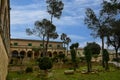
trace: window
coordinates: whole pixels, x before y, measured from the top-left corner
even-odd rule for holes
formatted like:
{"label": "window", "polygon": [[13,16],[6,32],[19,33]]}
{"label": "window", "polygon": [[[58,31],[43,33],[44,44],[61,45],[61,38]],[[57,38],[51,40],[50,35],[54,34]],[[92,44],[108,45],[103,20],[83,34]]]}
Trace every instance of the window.
{"label": "window", "polygon": [[40,47],[43,47],[43,44],[40,44]]}
{"label": "window", "polygon": [[51,43],[50,45],[49,43],[49,47],[52,47]]}
{"label": "window", "polygon": [[14,43],[14,46],[17,46],[18,44],[19,43]]}
{"label": "window", "polygon": [[32,46],[32,43],[28,43],[28,46]]}
{"label": "window", "polygon": [[57,45],[57,48],[60,48],[60,45]]}
{"label": "window", "polygon": [[12,43],[9,44],[12,45]]}

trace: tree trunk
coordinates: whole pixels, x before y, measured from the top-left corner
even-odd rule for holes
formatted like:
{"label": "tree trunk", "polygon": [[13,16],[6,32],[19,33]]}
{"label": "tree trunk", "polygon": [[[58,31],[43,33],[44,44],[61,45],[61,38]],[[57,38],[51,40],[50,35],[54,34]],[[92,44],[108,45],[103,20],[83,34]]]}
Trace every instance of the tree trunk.
{"label": "tree trunk", "polygon": [[116,59],[118,59],[118,50],[119,49],[115,48],[115,53],[116,51],[115,56],[116,54]]}
{"label": "tree trunk", "polygon": [[90,60],[90,73],[92,70],[92,64]]}
{"label": "tree trunk", "polygon": [[43,48],[43,56],[46,56],[45,49],[45,44],[44,46],[45,41],[45,39],[44,41],[45,36],[43,36],[43,44],[42,42],[43,46],[42,44]]}
{"label": "tree trunk", "polygon": [[48,33],[46,45],[46,51],[45,52],[47,57],[48,44],[49,42],[49,33]]}
{"label": "tree trunk", "polygon": [[[49,41],[49,31],[48,33],[46,45],[46,48],[45,53],[47,57],[47,53]],[[52,23],[53,15],[51,15],[51,25]]]}
{"label": "tree trunk", "polygon": [[91,71],[91,62],[88,61],[87,64],[87,69],[88,67],[87,72],[89,72]]}
{"label": "tree trunk", "polygon": [[48,75],[48,70],[44,70],[44,77],[45,79]]}
{"label": "tree trunk", "polygon": [[108,61],[105,61],[105,70],[109,70],[109,68]]}
{"label": "tree trunk", "polygon": [[64,55],[65,53],[65,49],[66,51],[65,47],[65,43],[63,42],[64,50]]}
{"label": "tree trunk", "polygon": [[77,55],[77,47],[76,49],[76,57]]}
{"label": "tree trunk", "polygon": [[68,48],[69,44],[67,44],[67,57],[68,55]]}
{"label": "tree trunk", "polygon": [[73,63],[74,71],[76,71],[76,62]]}
{"label": "tree trunk", "polygon": [[51,22],[52,24],[53,15],[51,15]]}
{"label": "tree trunk", "polygon": [[103,58],[104,58],[103,54],[104,46],[104,37],[101,37],[102,43],[102,50],[101,48],[102,56],[102,63],[103,69],[105,67],[105,63]]}

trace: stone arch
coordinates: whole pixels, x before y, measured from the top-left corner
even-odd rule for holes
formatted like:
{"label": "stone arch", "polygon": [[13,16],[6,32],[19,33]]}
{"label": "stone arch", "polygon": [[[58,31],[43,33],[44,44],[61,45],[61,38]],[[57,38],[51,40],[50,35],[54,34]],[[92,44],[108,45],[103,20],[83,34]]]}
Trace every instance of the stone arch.
{"label": "stone arch", "polygon": [[40,56],[43,57],[43,52],[41,52]]}
{"label": "stone arch", "polygon": [[18,51],[17,50],[13,50],[12,53],[12,57],[18,57]]}
{"label": "stone arch", "polygon": [[20,51],[20,57],[23,58],[25,57],[26,52],[24,51]]}
{"label": "stone arch", "polygon": [[53,52],[49,51],[47,53],[49,57],[52,57],[52,53]]}
{"label": "stone arch", "polygon": [[35,51],[34,53],[34,57],[37,58],[39,57],[39,51]]}
{"label": "stone arch", "polygon": [[62,50],[61,52],[60,50],[59,54],[63,54]]}
{"label": "stone arch", "polygon": [[53,53],[53,56],[56,56],[57,54],[57,52],[55,50]]}
{"label": "stone arch", "polygon": [[31,58],[33,53],[31,52],[33,51],[28,51],[27,53],[27,57]]}

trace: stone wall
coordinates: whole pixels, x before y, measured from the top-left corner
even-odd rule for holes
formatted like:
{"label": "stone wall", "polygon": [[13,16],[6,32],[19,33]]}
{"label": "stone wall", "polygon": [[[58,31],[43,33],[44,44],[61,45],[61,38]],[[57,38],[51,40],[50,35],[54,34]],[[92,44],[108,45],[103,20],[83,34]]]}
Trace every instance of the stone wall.
{"label": "stone wall", "polygon": [[0,34],[0,80],[6,80],[6,78],[8,71],[8,56],[4,45]]}

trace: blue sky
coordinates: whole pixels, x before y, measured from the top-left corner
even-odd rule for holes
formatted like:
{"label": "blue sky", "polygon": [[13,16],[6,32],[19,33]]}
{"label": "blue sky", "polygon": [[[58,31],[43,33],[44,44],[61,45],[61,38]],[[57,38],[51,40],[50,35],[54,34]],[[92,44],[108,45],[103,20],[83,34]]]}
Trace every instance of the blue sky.
{"label": "blue sky", "polygon": [[[92,42],[94,41],[100,44],[101,46],[101,41],[99,39],[95,39],[91,36],[90,35],[91,31],[86,27],[88,26],[84,24],[85,12],[86,8],[92,8],[97,14],[100,8],[100,5],[102,1],[103,0],[62,0],[64,4],[64,9],[60,19],[53,18],[53,24],[55,24],[57,29],[58,34],[66,33],[71,39],[73,41],[70,43],[79,42],[81,48],[85,46],[87,42]],[[50,15],[47,12],[45,0],[11,0],[11,38],[15,38],[30,39],[40,39],[39,37],[33,36],[28,36],[25,31],[27,27],[32,29],[34,26],[34,22],[38,20],[42,20],[44,18],[50,19]],[[60,41],[60,39],[57,39],[57,41]]]}

